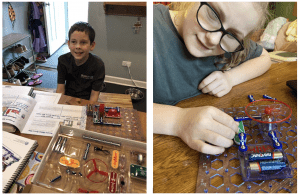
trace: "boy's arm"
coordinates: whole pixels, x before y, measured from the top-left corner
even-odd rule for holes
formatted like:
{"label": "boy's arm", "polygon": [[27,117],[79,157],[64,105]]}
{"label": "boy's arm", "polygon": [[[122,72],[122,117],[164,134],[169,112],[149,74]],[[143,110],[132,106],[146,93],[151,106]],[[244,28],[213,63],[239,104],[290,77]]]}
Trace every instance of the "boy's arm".
{"label": "boy's arm", "polygon": [[271,60],[269,55],[267,51],[263,48],[262,54],[258,57],[254,58],[243,63],[236,67],[235,67],[228,71],[223,72],[219,71],[216,71],[212,73],[203,80],[201,82],[197,88],[203,92],[201,93],[207,93],[213,95],[217,97],[221,97],[230,92],[233,86],[234,86],[259,76],[266,72],[271,66]]}
{"label": "boy's arm", "polygon": [[63,96],[65,93],[65,83],[67,71],[65,66],[64,66],[62,62],[61,64],[61,57],[62,59],[61,55],[58,59],[57,74],[57,88],[56,93],[61,93]]}
{"label": "boy's arm", "polygon": [[100,91],[96,91],[92,90],[91,93],[90,97],[90,101],[94,102],[98,102],[99,94],[100,96]]}
{"label": "boy's arm", "polygon": [[61,93],[63,96],[65,93],[65,84],[57,84],[57,88],[56,93]]}

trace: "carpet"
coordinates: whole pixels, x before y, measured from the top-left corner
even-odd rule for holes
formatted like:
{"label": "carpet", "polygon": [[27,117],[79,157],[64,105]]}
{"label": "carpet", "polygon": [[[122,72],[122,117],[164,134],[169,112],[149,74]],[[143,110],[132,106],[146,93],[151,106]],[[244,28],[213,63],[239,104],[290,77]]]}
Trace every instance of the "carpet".
{"label": "carpet", "polygon": [[[57,70],[47,70],[40,68],[38,70],[37,68],[37,73],[43,73],[43,76],[42,76],[38,79],[43,81],[42,82],[40,85],[33,86],[35,87],[38,88],[49,88],[56,89],[57,87]],[[29,82],[33,81],[34,80],[30,80],[27,82],[27,86]]]}
{"label": "carpet", "polygon": [[56,69],[58,64],[58,57],[66,53],[70,52],[70,51],[67,44],[62,45],[54,54],[52,54],[48,59],[47,57],[47,62],[44,63],[36,62],[36,65],[44,67],[52,68]]}

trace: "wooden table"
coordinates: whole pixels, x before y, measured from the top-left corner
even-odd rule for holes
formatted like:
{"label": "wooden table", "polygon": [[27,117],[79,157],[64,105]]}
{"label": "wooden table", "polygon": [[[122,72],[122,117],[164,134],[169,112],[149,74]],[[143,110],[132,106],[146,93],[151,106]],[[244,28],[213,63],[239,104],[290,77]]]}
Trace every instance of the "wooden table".
{"label": "wooden table", "polygon": [[[101,92],[99,96],[98,102],[103,103],[107,106],[113,106],[111,107],[119,106],[125,108],[133,108],[133,107],[130,95],[126,94],[122,94],[106,93]],[[36,151],[44,153],[46,150],[50,141],[51,141],[52,137],[26,134],[22,134],[18,131],[17,130],[16,134],[30,139],[37,140],[39,145],[36,150]],[[91,103],[87,100],[86,100],[65,95],[62,95],[58,103],[60,104],[77,105],[83,106],[88,104]],[[141,129],[144,136],[145,138],[146,136],[146,113],[144,112],[139,112],[138,110],[138,114],[140,119],[142,129]],[[35,90],[39,90],[51,92],[54,92],[53,89],[35,88]],[[16,85],[11,83],[5,82],[3,82],[3,85]]]}
{"label": "wooden table", "polygon": [[[178,137],[154,134],[153,141],[153,178],[153,187],[154,193],[192,193],[196,192],[196,186],[199,163],[199,152],[191,149]],[[204,106],[208,105],[220,108],[243,107],[249,103],[248,95],[251,94],[255,97],[262,97],[263,94],[267,94],[290,105],[293,111],[293,115],[297,118],[297,98],[295,93],[290,88],[286,86],[286,80],[297,80],[297,62],[284,62],[282,63],[272,64],[271,68],[263,75],[234,87],[229,94],[219,98],[204,94],[179,102],[176,106],[184,108]],[[297,190],[295,186],[294,193]]]}

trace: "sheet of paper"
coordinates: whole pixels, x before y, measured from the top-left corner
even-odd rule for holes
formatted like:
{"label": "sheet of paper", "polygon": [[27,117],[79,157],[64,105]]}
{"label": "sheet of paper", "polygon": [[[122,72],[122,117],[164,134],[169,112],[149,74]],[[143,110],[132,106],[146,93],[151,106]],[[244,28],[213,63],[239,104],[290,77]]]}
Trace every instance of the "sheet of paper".
{"label": "sheet of paper", "polygon": [[35,99],[38,103],[43,102],[48,103],[57,104],[61,96],[61,93],[52,93],[43,91],[39,91],[35,90],[33,93],[35,94]]}
{"label": "sheet of paper", "polygon": [[20,86],[6,85],[2,85],[2,94],[21,94],[28,95],[29,93],[32,89],[32,87],[26,86]]}
{"label": "sheet of paper", "polygon": [[2,99],[3,97],[2,110],[2,122],[14,125],[15,126],[16,126],[21,132],[24,126],[25,126],[26,122],[30,116],[31,113],[36,104],[36,102],[31,96],[25,95],[5,94],[3,94]]}
{"label": "sheet of paper", "polygon": [[77,106],[57,104],[53,104],[37,103],[27,123],[22,132],[22,133],[27,134],[31,134],[47,136],[53,136],[59,125],[63,125],[81,129],[86,129],[86,110],[85,106]]}

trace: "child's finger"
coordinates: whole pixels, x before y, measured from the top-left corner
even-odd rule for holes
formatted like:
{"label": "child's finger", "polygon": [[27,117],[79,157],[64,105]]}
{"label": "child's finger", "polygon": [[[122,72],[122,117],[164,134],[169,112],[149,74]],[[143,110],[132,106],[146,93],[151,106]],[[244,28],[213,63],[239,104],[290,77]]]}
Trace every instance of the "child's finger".
{"label": "child's finger", "polygon": [[226,90],[223,90],[214,95],[217,97],[221,97],[225,95],[226,94]]}
{"label": "child's finger", "polygon": [[235,131],[228,126],[227,126],[223,124],[218,121],[214,120],[212,120],[204,126],[204,128],[222,136],[228,139],[233,139],[235,135]]}
{"label": "child's finger", "polygon": [[231,128],[234,132],[238,133],[238,124],[234,121],[232,117],[224,112],[218,109],[214,109],[211,113],[211,115],[213,118],[213,119],[226,126],[227,127]]}
{"label": "child's finger", "polygon": [[209,84],[201,90],[203,93],[213,92],[213,90],[214,90],[220,86],[221,86],[222,83],[218,82],[216,81],[218,80],[215,80]]}
{"label": "child's finger", "polygon": [[227,148],[231,146],[232,146],[233,142],[232,139],[225,138],[225,137],[212,131],[208,130],[202,130],[203,133],[201,134],[205,135],[201,138],[204,140],[207,142],[208,142],[214,145],[222,147]]}
{"label": "child's finger", "polygon": [[225,150],[225,148],[217,146],[210,145],[201,140],[192,140],[189,144],[189,146],[193,149],[198,151],[202,153],[211,154],[220,154],[224,152]]}
{"label": "child's finger", "polygon": [[199,85],[198,88],[198,90],[201,90],[205,87],[211,83],[215,80],[217,79],[215,75],[213,74],[211,74],[208,76],[203,80],[202,81]]}
{"label": "child's finger", "polygon": [[219,93],[219,92],[224,90],[224,85],[221,85],[220,83],[220,85],[216,87],[216,88],[212,90],[212,92],[215,96],[215,94]]}

